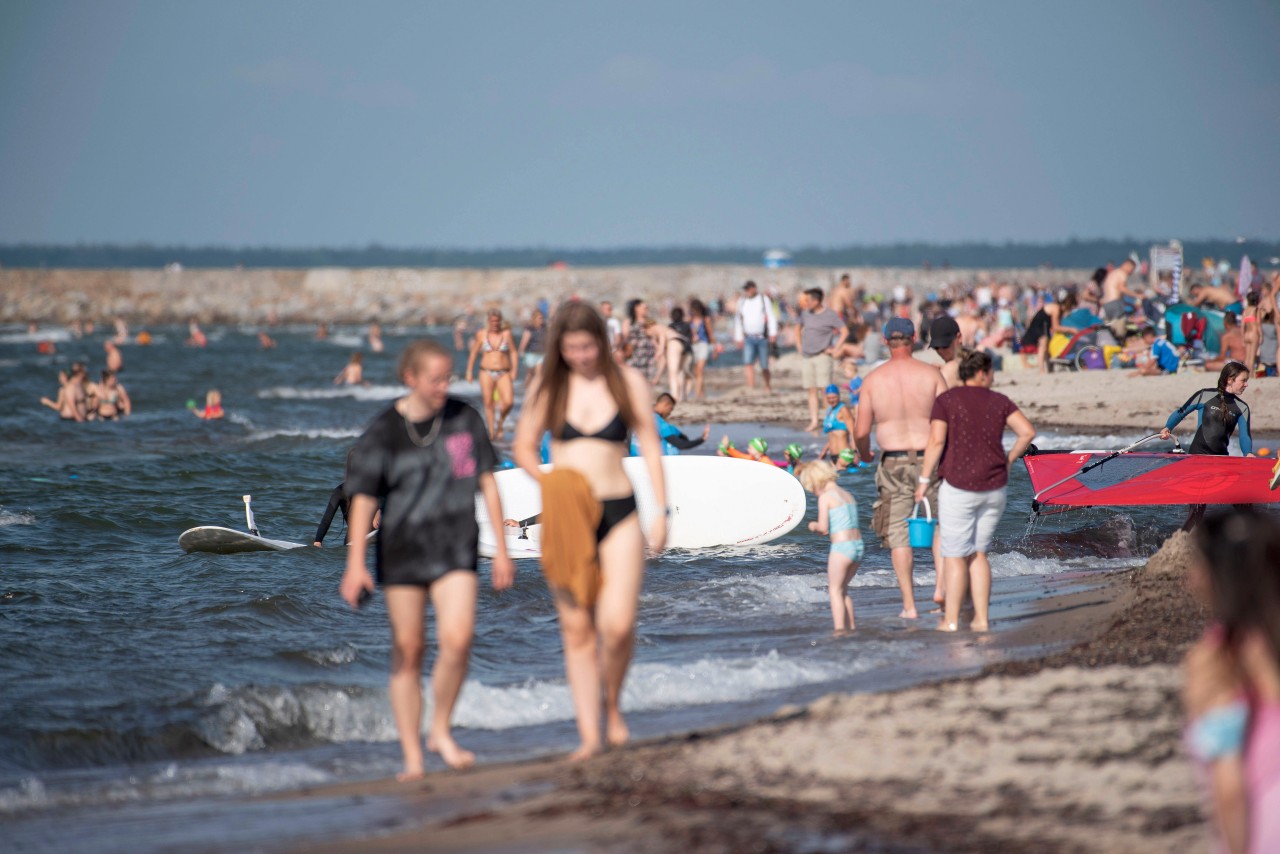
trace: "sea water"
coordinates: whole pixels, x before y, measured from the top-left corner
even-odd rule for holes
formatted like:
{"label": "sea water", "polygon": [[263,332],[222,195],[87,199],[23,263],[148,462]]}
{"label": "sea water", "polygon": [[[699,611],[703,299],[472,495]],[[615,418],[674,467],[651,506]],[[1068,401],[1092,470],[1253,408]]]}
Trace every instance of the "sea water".
{"label": "sea water", "polygon": [[[114,423],[63,423],[37,399],[56,396],[57,372],[80,358],[101,369],[103,335],[80,338],[0,327],[0,436],[0,796],[0,821],[27,844],[89,837],[102,849],[144,850],[127,829],[117,838],[102,830],[124,806],[151,815],[150,846],[163,850],[160,816],[177,815],[192,834],[200,823],[179,806],[196,798],[271,792],[345,780],[385,777],[399,769],[399,753],[386,693],[388,634],[382,598],[355,612],[336,596],[345,560],[339,521],[321,549],[222,556],[181,552],[177,535],[198,524],[244,528],[242,494],[252,494],[257,525],[264,536],[310,543],[330,491],[341,479],[346,450],[367,423],[402,392],[394,377],[395,354],[413,336],[447,337],[445,330],[398,330],[386,335],[387,353],[365,355],[366,387],[338,387],[331,381],[363,341],[355,328],[318,341],[304,328],[271,330],[280,346],[260,351],[254,328],[216,328],[206,349],[186,348],[182,328],[152,329],[155,344],[124,346],[122,381],[134,403],[134,416]],[[1030,492],[1024,468],[1016,466],[993,555],[993,634],[982,637],[933,633],[936,615],[909,622],[896,617],[902,604],[888,555],[869,534],[874,469],[852,471],[841,480],[858,500],[868,549],[852,586],[859,631],[852,637],[832,637],[826,586],[827,540],[801,526],[770,545],[667,552],[650,563],[640,606],[636,653],[623,700],[635,736],[644,737],[744,721],[835,691],[869,691],[970,671],[1003,656],[1035,652],[999,643],[1002,630],[1034,618],[1038,597],[1098,582],[1099,571],[1138,565],[1182,519],[1179,510],[1166,508],[1063,514],[1028,527]],[[482,561],[477,631],[470,671],[455,714],[458,740],[489,762],[566,751],[577,741],[554,610],[535,562],[519,562],[515,588],[495,594]],[[717,424],[740,444],[760,433],[777,447],[796,440],[816,451],[815,438],[777,425]],[[1043,436],[1043,447],[1122,448],[1140,436]],[[203,423],[184,407],[213,387],[222,390],[226,419]],[[220,838],[229,846],[270,840],[269,824]],[[934,577],[928,561],[916,567],[917,599],[928,606]],[[452,392],[479,406],[478,385],[456,382]],[[36,340],[55,339],[58,355],[37,355]]]}

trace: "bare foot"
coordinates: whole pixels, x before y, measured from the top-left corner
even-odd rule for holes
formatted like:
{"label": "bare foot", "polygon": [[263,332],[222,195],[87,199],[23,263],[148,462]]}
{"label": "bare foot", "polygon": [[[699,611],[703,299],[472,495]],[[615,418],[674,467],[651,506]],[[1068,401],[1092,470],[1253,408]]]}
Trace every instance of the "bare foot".
{"label": "bare foot", "polygon": [[989,626],[987,622],[980,622],[975,620],[971,622],[970,627],[972,631],[979,632],[985,632],[989,630]]}
{"label": "bare foot", "polygon": [[944,618],[939,620],[937,627],[937,631],[952,632],[957,632],[958,628],[957,624],[953,623],[948,624]]}
{"label": "bare foot", "polygon": [[918,619],[918,614],[915,608],[908,609],[903,609],[898,616],[903,619]]}
{"label": "bare foot", "polygon": [[620,713],[614,712],[608,716],[608,720],[606,726],[606,739],[608,744],[615,747],[624,745],[629,741],[630,735],[629,729]]}
{"label": "bare foot", "polygon": [[424,770],[420,767],[412,770],[407,766],[405,770],[396,775],[396,780],[401,783],[408,782],[418,781],[425,778]]}
{"label": "bare foot", "polygon": [[428,750],[439,754],[443,761],[452,769],[459,770],[471,767],[475,761],[475,754],[462,748],[449,736],[431,736],[427,743]]}
{"label": "bare foot", "polygon": [[600,745],[585,745],[581,745],[568,756],[568,761],[573,762],[580,762],[588,759],[600,753],[601,749]]}
{"label": "bare foot", "polygon": [[943,605],[945,602],[945,592],[940,588],[935,588],[935,590],[932,599],[933,602],[939,605]]}

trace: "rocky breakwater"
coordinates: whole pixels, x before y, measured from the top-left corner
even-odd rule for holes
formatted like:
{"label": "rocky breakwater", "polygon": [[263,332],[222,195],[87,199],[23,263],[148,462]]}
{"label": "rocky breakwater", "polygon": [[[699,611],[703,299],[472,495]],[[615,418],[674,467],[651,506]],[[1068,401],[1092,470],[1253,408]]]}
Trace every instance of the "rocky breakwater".
{"label": "rocky breakwater", "polygon": [[838,268],[796,267],[770,271],[754,265],[671,265],[624,267],[509,269],[423,269],[411,268],[327,269],[0,269],[0,322],[42,322],[103,321],[118,315],[137,322],[182,322],[192,318],[214,323],[260,323],[272,316],[282,322],[368,322],[416,323],[446,321],[464,311],[493,306],[514,308],[544,297],[554,303],[570,297],[621,302],[634,297],[658,300],[696,296],[706,299],[733,294],[748,278],[786,293],[802,287],[832,288],[842,273],[850,272],[854,285],[885,294],[900,286],[910,287],[919,297],[948,283],[966,285],[987,281],[1038,282],[1054,286],[1085,280],[1089,270],[924,270],[908,268]]}

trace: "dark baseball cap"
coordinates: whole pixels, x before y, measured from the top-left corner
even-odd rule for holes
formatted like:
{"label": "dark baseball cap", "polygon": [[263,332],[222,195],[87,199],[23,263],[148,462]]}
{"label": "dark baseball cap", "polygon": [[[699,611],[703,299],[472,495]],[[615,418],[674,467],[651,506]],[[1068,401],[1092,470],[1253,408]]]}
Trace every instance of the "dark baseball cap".
{"label": "dark baseball cap", "polygon": [[915,334],[915,330],[914,325],[911,320],[899,317],[894,317],[889,320],[883,328],[883,335],[887,339],[895,335],[908,338],[913,338]]}
{"label": "dark baseball cap", "polygon": [[929,340],[929,346],[934,349],[949,347],[961,333],[957,321],[949,315],[944,314],[934,319],[930,325]]}

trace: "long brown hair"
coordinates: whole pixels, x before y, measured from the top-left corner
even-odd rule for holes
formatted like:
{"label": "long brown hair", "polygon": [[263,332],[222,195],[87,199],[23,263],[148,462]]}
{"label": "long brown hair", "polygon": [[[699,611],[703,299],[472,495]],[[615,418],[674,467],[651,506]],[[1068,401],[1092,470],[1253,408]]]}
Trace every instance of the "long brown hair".
{"label": "long brown hair", "polygon": [[1226,385],[1240,375],[1249,373],[1248,369],[1244,364],[1237,361],[1231,360],[1226,363],[1221,370],[1217,385],[1221,406],[1223,423],[1227,423],[1228,411]]}
{"label": "long brown hair", "polygon": [[595,340],[598,350],[597,370],[602,374],[623,421],[630,429],[634,429],[638,423],[621,369],[613,359],[609,345],[607,329],[603,317],[594,306],[585,302],[571,301],[563,304],[553,313],[549,332],[538,397],[545,400],[546,427],[555,436],[559,435],[565,423],[569,384],[570,368],[561,354],[561,346],[564,336],[569,333],[586,332]]}

